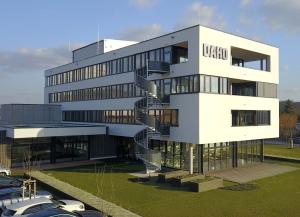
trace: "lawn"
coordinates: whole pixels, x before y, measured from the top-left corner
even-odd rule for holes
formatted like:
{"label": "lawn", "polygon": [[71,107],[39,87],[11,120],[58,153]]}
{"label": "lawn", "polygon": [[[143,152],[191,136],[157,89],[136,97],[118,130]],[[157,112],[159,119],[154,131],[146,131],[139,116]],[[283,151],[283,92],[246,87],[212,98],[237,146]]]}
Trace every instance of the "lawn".
{"label": "lawn", "polygon": [[296,158],[300,158],[300,147],[294,147],[293,149],[288,145],[279,145],[265,144],[264,149],[265,155],[281,156],[286,157]]}
{"label": "lawn", "polygon": [[[148,217],[154,217],[158,216],[167,217],[192,217],[197,216],[202,217],[258,217],[262,216],[283,217],[293,217],[300,216],[300,170],[295,171],[272,177],[259,180],[255,182],[258,188],[250,191],[236,191],[219,189],[201,193],[196,193],[172,187],[168,184],[159,184],[155,182],[145,183],[137,183],[130,180],[134,177],[127,173],[142,169],[141,165],[132,165],[125,163],[111,164],[104,166],[101,164],[97,166],[86,166],[74,168],[62,169],[46,171],[46,173],[71,184],[119,205],[143,216]],[[300,168],[300,165],[288,163]]]}

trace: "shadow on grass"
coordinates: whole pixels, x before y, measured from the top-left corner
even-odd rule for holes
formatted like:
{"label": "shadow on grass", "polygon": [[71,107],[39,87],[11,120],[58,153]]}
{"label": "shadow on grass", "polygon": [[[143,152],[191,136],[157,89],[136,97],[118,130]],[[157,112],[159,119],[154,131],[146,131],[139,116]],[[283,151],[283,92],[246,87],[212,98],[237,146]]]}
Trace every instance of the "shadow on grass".
{"label": "shadow on grass", "polygon": [[110,173],[114,172],[121,173],[128,173],[137,172],[145,169],[144,165],[139,161],[131,161],[117,160],[119,161],[113,160],[106,160],[104,161],[98,161],[97,163],[90,165],[86,165],[73,167],[69,167],[53,169],[46,170],[44,171],[48,173],[55,172],[63,172],[70,173],[74,172],[83,173],[93,173],[97,172],[106,173]]}
{"label": "shadow on grass", "polygon": [[191,191],[188,185],[186,184],[185,184],[181,186],[176,186],[174,185],[170,182],[163,183],[158,181],[158,177],[148,177],[144,178],[136,177],[135,177],[127,179],[131,182],[135,182],[133,183],[140,184],[150,186],[152,186],[161,190],[166,190],[179,191],[181,192],[186,191]]}

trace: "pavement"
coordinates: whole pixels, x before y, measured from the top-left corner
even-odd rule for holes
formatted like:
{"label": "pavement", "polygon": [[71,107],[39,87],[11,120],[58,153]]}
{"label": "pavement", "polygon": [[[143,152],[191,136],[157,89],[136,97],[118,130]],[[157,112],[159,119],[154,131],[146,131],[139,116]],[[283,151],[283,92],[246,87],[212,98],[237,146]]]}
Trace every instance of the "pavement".
{"label": "pavement", "polygon": [[71,185],[65,182],[59,180],[51,176],[46,174],[39,171],[32,171],[25,173],[29,176],[45,184],[46,185],[50,186],[58,191],[62,192],[70,196],[71,197],[81,201],[85,204],[89,205],[89,206],[102,212],[103,212],[109,216],[118,217],[140,217],[140,216],[134,213],[115,204],[100,198],[92,194]]}
{"label": "pavement", "polygon": [[234,182],[239,183],[245,183],[264,178],[270,177],[281,174],[297,170],[300,168],[295,167],[276,164],[270,163],[260,163],[253,165],[244,167],[229,169],[213,172],[209,173],[209,175],[217,177],[222,178],[225,180]]}

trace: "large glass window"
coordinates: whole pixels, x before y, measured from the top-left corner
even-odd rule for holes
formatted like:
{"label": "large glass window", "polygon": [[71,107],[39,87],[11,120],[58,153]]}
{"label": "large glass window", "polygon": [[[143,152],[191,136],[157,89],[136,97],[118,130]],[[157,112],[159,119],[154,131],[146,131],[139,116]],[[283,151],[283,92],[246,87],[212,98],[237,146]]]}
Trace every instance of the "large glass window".
{"label": "large glass window", "polygon": [[265,111],[245,110],[232,110],[232,126],[249,126],[266,125],[270,125],[270,111]]}
{"label": "large glass window", "polygon": [[165,79],[163,80],[164,84],[164,95],[170,95],[171,91],[170,92],[171,86],[171,79]]}
{"label": "large glass window", "polygon": [[164,62],[171,63],[171,59],[172,49],[171,47],[165,47],[164,50]]}
{"label": "large glass window", "polygon": [[181,81],[180,85],[181,87],[181,91],[179,92],[184,93],[188,93],[189,91],[189,77],[187,76],[183,77],[182,76],[180,83]]}
{"label": "large glass window", "polygon": [[205,76],[204,75],[200,75],[200,92],[204,92],[205,88]]}
{"label": "large glass window", "polygon": [[205,76],[205,92],[209,93],[211,91],[210,84],[210,78],[212,77],[208,76]]}
{"label": "large glass window", "polygon": [[211,92],[214,93],[219,93],[219,78],[217,77],[212,76],[211,79]]}

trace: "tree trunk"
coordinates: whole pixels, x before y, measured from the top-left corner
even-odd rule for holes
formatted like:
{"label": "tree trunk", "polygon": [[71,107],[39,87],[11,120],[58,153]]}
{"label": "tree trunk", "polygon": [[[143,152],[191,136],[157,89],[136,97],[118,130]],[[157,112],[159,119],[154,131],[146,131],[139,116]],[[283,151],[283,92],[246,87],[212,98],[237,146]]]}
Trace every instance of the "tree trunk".
{"label": "tree trunk", "polygon": [[293,135],[291,130],[290,135],[290,143],[292,150],[293,148],[294,145],[293,144]]}

